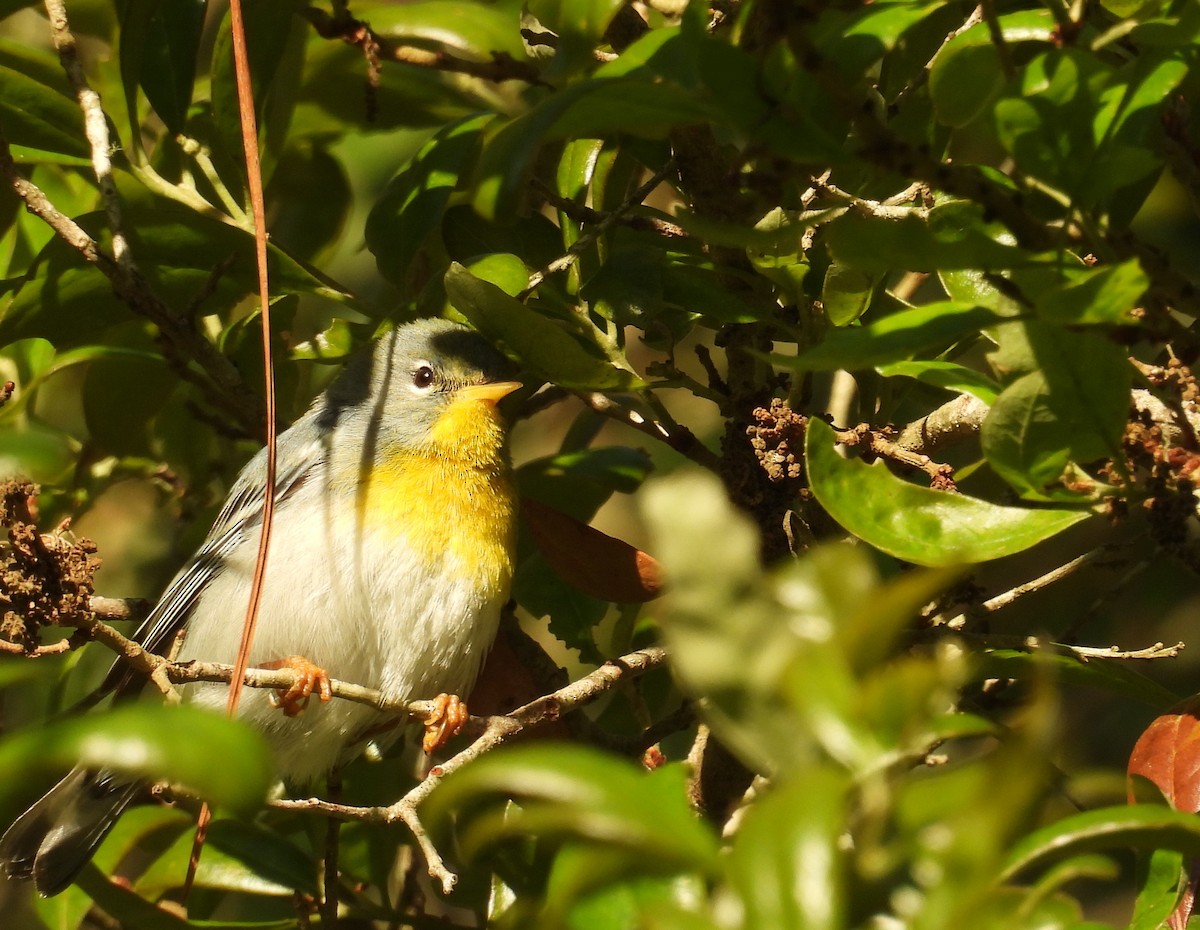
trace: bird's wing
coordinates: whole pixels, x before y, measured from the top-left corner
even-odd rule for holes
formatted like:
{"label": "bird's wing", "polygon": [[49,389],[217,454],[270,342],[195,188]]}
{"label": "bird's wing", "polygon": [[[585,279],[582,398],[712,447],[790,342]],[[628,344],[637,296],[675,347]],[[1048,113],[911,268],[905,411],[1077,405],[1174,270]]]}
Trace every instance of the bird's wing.
{"label": "bird's wing", "polygon": [[[134,637],[148,651],[161,653],[184,626],[204,589],[219,572],[226,558],[247,539],[248,534],[260,525],[265,493],[266,450],[264,448],[243,468],[205,541],[195,555],[170,583]],[[308,430],[302,441],[292,429],[280,436],[277,457],[282,466],[277,472],[275,499],[277,505],[287,500],[313,473],[326,458],[326,444]],[[110,671],[102,686],[102,691],[125,690],[131,681],[130,669],[119,659]]]}

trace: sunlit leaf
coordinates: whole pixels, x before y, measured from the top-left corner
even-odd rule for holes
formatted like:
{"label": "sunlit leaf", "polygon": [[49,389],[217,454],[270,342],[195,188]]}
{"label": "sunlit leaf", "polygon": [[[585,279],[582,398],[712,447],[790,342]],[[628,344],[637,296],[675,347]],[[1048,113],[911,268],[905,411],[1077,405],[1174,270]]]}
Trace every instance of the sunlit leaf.
{"label": "sunlit leaf", "polygon": [[806,463],[812,492],[829,514],[850,532],[879,549],[904,560],[931,567],[992,560],[1024,550],[1087,518],[1086,510],[1031,509],[997,505],[968,496],[917,486],[894,476],[881,461],[869,466],[860,460],[844,459],[836,453],[834,432],[825,423],[810,419],[806,439]]}

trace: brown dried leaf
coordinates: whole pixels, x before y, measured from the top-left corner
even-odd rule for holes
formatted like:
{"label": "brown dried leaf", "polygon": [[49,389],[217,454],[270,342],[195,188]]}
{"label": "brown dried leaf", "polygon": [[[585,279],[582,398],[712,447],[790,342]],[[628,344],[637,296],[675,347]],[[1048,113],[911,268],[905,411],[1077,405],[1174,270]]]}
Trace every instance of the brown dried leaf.
{"label": "brown dried leaf", "polygon": [[1134,801],[1134,776],[1141,776],[1156,785],[1169,805],[1179,810],[1192,813],[1200,812],[1200,697],[1196,696],[1185,701],[1154,720],[1139,737],[1130,755],[1127,770],[1129,781],[1129,800]]}
{"label": "brown dried leaf", "polygon": [[553,508],[534,500],[523,499],[522,513],[536,543],[547,562],[562,578],[582,592],[606,601],[618,603],[637,603],[653,599],[661,593],[661,575],[658,562],[651,556],[623,541],[607,535]]}

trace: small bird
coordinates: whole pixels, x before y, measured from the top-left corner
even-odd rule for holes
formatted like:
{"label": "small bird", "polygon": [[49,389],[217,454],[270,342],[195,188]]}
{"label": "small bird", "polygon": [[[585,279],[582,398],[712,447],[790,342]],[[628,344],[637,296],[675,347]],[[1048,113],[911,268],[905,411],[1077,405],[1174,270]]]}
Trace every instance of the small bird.
{"label": "small bird", "polygon": [[[274,519],[250,666],[296,668],[299,685],[285,694],[247,689],[237,714],[264,734],[284,782],[304,788],[355,756],[388,718],[381,712],[355,702],[327,700],[329,677],[376,687],[390,700],[409,701],[437,696],[451,732],[466,718],[458,698],[472,686],[495,634],[513,573],[516,501],[507,448],[507,429],[495,404],[515,389],[510,362],[475,332],[448,321],[424,320],[397,327],[351,361],[302,418],[278,437]],[[258,549],[266,481],[266,449],[244,466],[204,543],[170,584],[137,635],[147,650],[163,653],[183,634],[178,659],[234,664]],[[32,878],[41,895],[54,895],[68,886],[143,786],[111,772],[75,770],[31,807],[0,837],[0,866],[10,877]],[[224,713],[227,686],[209,683],[185,688],[185,699]],[[138,686],[118,663],[106,683],[122,691]],[[314,689],[323,699],[300,714]]]}

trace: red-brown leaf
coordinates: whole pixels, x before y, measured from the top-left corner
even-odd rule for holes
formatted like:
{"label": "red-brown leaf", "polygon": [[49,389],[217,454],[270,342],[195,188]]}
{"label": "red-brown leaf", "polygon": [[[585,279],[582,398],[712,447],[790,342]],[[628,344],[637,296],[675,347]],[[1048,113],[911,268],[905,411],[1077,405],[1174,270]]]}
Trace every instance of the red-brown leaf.
{"label": "red-brown leaf", "polygon": [[1179,810],[1193,813],[1200,812],[1200,716],[1200,695],[1183,702],[1154,720],[1138,739],[1130,755],[1127,771],[1129,778],[1129,799],[1134,801],[1133,776],[1144,777],[1158,787],[1168,804]]}
{"label": "red-brown leaf", "polygon": [[623,541],[607,535],[553,508],[534,500],[523,499],[522,513],[535,542],[549,565],[565,580],[580,591],[603,600],[619,603],[636,603],[651,600],[661,593],[660,567],[654,558]]}

